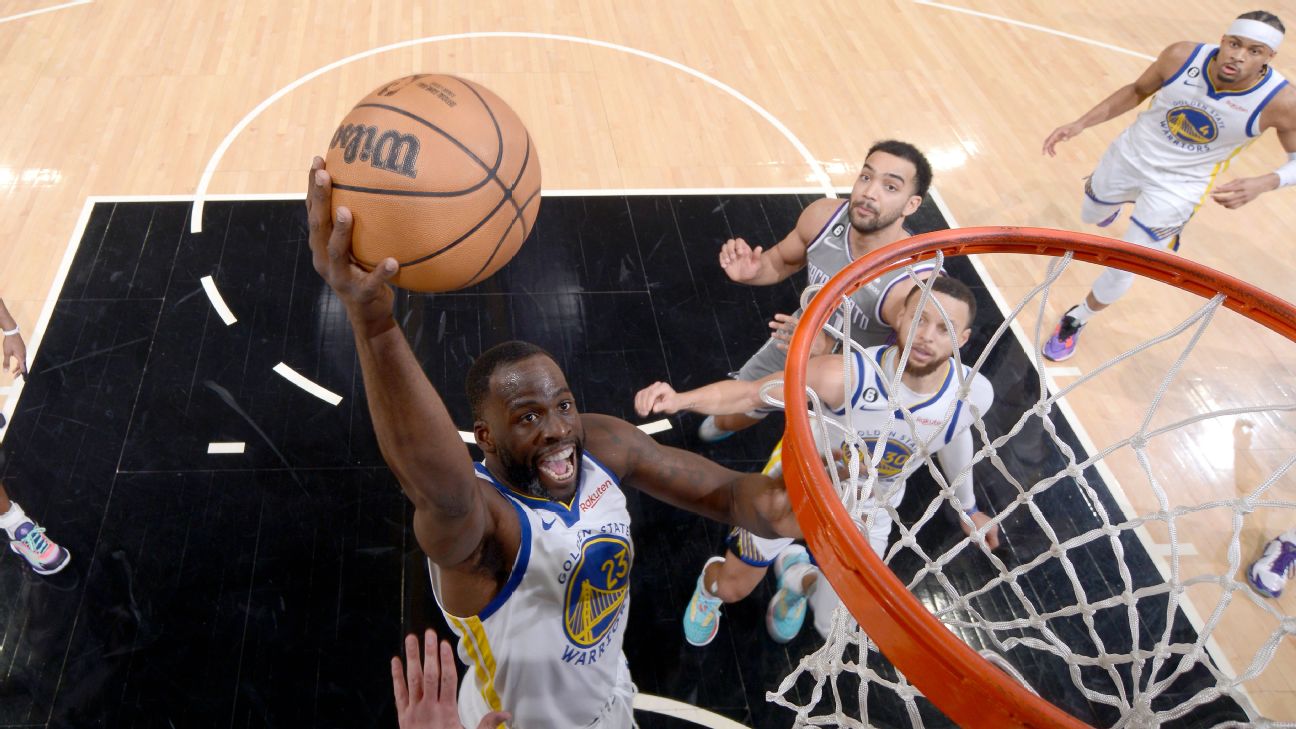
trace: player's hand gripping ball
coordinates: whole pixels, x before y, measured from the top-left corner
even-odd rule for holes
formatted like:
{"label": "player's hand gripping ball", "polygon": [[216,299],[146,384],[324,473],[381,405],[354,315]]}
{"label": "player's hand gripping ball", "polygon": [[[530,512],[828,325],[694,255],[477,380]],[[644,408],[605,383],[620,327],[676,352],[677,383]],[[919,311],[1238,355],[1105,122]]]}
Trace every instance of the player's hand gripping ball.
{"label": "player's hand gripping ball", "polygon": [[476,284],[497,271],[514,256],[532,229],[540,204],[541,174],[536,148],[520,119],[503,100],[479,84],[452,76],[417,74],[386,83],[361,100],[341,122],[330,143],[325,165],[332,178],[332,205],[349,207],[354,216],[352,254],[358,264],[369,271],[386,257],[394,257],[401,267],[392,282],[406,289],[427,292],[453,290]]}

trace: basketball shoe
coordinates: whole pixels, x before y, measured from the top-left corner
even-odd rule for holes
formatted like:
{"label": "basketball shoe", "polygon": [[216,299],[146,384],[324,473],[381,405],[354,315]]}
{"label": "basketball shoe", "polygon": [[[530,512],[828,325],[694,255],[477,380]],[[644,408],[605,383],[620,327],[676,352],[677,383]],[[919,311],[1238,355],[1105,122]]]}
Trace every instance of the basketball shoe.
{"label": "basketball shoe", "polygon": [[28,519],[15,530],[10,546],[13,551],[24,557],[36,573],[42,575],[52,575],[62,570],[70,560],[69,552],[45,536],[45,529]]}
{"label": "basketball shoe", "polygon": [[707,569],[711,564],[724,561],[724,557],[712,557],[706,564],[699,576],[692,596],[683,617],[683,628],[686,639],[692,645],[701,647],[710,643],[717,634],[720,620],[720,607],[722,603],[720,598],[709,595],[704,591],[703,580]]}
{"label": "basketball shoe", "polygon": [[[807,609],[807,596],[800,591],[799,579],[785,582],[788,569],[799,564],[810,564],[810,557],[806,549],[795,544],[782,551],[774,562],[774,570],[779,586],[767,609],[766,621],[767,629],[772,639],[779,643],[788,643],[800,632],[805,620]],[[798,570],[793,573],[799,578],[804,576],[804,571]]]}
{"label": "basketball shoe", "polygon": [[1052,335],[1043,347],[1043,354],[1047,359],[1057,362],[1063,361],[1072,357],[1078,344],[1079,335],[1084,325],[1070,315],[1064,315]]}
{"label": "basketball shoe", "polygon": [[733,435],[734,431],[723,430],[718,427],[714,416],[707,416],[698,427],[698,435],[699,439],[707,443],[713,443],[721,441]]}
{"label": "basketball shoe", "polygon": [[1261,557],[1254,562],[1247,570],[1249,582],[1261,593],[1267,596],[1276,598],[1280,596],[1288,578],[1292,577],[1296,566],[1296,529],[1285,533],[1268,542]]}

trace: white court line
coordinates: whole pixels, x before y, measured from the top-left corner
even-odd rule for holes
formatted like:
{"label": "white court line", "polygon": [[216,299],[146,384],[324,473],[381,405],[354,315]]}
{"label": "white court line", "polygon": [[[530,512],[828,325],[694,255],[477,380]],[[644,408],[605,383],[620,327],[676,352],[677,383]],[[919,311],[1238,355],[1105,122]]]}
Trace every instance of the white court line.
{"label": "white court line", "polygon": [[665,57],[623,45],[576,36],[529,32],[491,31],[440,35],[398,42],[363,51],[326,65],[308,73],[279,89],[261,102],[235,125],[221,142],[206,165],[196,189],[194,205],[191,217],[191,233],[202,233],[202,217],[207,191],[217,166],[234,140],[256,117],[285,95],[314,78],[353,62],[389,51],[444,41],[483,38],[522,38],[570,42],[618,51],[663,64],[699,79],[728,94],[754,111],[781,133],[803,157],[825,192],[833,197],[831,181],[823,165],[816,160],[802,141],[785,125],[770,112],[734,88],[702,72]]}
{"label": "white court line", "polygon": [[203,288],[207,295],[212,306],[217,312],[227,326],[231,325],[237,321],[237,320],[223,299],[214,282],[213,277],[209,275],[202,277],[201,282]]}
{"label": "white court line", "polygon": [[208,444],[207,454],[241,454],[245,452],[245,442],[212,442]]}
{"label": "white court line", "polygon": [[273,368],[275,372],[309,393],[335,406],[342,401],[342,397],[313,382],[295,371],[285,363],[280,362]]}
{"label": "white court line", "polygon": [[1010,18],[929,0],[913,0],[916,4],[938,8],[995,21],[1052,35],[1087,44],[1150,61],[1155,60],[1155,56],[1150,55],[1092,39],[1068,33],[1047,27]]}
{"label": "white court line", "polygon": [[637,693],[634,698],[633,709],[654,714],[668,716],[700,726],[716,729],[745,729],[745,725],[696,706],[665,697],[642,693]]}
{"label": "white court line", "polygon": [[[1108,488],[1109,492],[1127,518],[1139,513],[1133,506],[1120,483],[1104,459],[1092,464]],[[1072,429],[1082,448],[1090,455],[1099,452],[1080,419],[1065,397],[1056,401],[1057,408]],[[1170,583],[1170,568],[1163,554],[1145,526],[1138,526],[1133,531],[1166,583]],[[1013,310],[979,259],[981,254],[967,256],[1003,316],[1007,316]],[[1229,676],[1238,675],[1218,643],[1213,630],[1206,641],[1207,652],[1219,669]],[[1185,596],[1178,605],[1196,632],[1200,637],[1204,623],[1194,603]],[[1009,326],[1034,366],[1033,352],[1035,348],[1018,320],[1014,320]],[[960,227],[934,186],[929,193],[951,228]],[[1239,685],[1234,690],[1246,700],[1239,703],[1253,718],[1259,715],[1245,686]]]}
{"label": "white court line", "polygon": [[650,435],[670,430],[673,427],[668,419],[662,419],[637,426],[640,430]]}
{"label": "white court line", "polygon": [[1083,375],[1082,369],[1075,367],[1054,367],[1046,366],[1045,371],[1049,374],[1055,377],[1079,377]]}
{"label": "white court line", "polygon": [[[584,197],[645,196],[745,195],[828,194],[828,190],[819,186],[772,186],[768,187],[708,187],[686,188],[610,188],[588,189],[552,189],[547,187],[542,190],[543,197]],[[199,197],[194,194],[166,194],[162,195],[104,195],[90,196],[85,199],[91,203],[138,203],[195,202]],[[305,192],[289,192],[285,193],[232,193],[210,194],[205,197],[208,202],[287,201],[305,201]],[[843,195],[849,193],[851,187],[831,188],[832,195]]]}
{"label": "white court line", "polygon": [[58,5],[36,10],[29,11],[13,15],[0,18],[0,24],[21,19],[76,6],[90,4],[91,0],[71,0],[73,1]]}
{"label": "white court line", "polygon": [[[88,198],[82,208],[65,249],[63,256],[42,307],[41,313],[29,339],[26,343],[29,366],[34,362],[48,325],[84,233],[94,206],[93,200]],[[10,385],[10,393],[0,408],[4,418],[4,425],[0,427],[0,442],[2,442],[25,386],[26,377]]]}

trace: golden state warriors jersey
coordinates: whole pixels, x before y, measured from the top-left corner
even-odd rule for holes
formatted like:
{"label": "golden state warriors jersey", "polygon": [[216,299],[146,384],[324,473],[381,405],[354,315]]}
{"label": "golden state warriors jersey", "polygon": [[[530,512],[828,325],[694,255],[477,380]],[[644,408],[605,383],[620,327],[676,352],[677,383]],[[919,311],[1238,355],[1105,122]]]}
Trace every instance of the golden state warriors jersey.
{"label": "golden state warriors jersey", "polygon": [[[630,571],[633,560],[629,513],[617,477],[585,452],[577,491],[568,504],[515,492],[495,479],[481,462],[476,465],[478,476],[498,490],[515,508],[523,534],[509,578],[498,594],[477,616],[461,617],[442,612],[459,639],[458,654],[469,668],[460,691],[460,719],[466,727],[475,727],[487,710],[504,710],[512,713],[511,729],[550,727],[586,727],[608,703],[623,663],[622,647],[629,606]],[[436,567],[431,568],[433,589],[439,604],[442,600]]]}
{"label": "golden state warriors jersey", "polygon": [[[886,445],[878,468],[878,482],[875,493],[887,494],[890,505],[897,506],[904,494],[904,482],[910,472],[904,468],[919,451],[920,442],[933,456],[971,424],[974,418],[969,403],[984,415],[993,402],[993,387],[985,377],[964,366],[964,379],[972,376],[967,401],[958,399],[959,380],[953,358],[948,361],[944,378],[936,393],[916,394],[901,382],[896,400],[912,414],[913,426],[906,422],[902,412],[890,409],[888,395],[899,354],[898,347],[878,346],[867,349],[864,353],[854,352],[848,391],[853,394],[843,408],[831,413],[839,423],[850,425],[866,445],[865,462],[871,461],[873,449],[888,428]],[[966,493],[959,496],[966,503],[975,503],[969,484]]]}
{"label": "golden state warriors jersey", "polygon": [[1266,105],[1288,82],[1270,66],[1250,88],[1233,91],[1216,91],[1209,72],[1209,66],[1218,53],[1218,46],[1202,44],[1197,47],[1185,62],[1154,96],[1150,104],[1122,134],[1116,143],[1125,157],[1155,176],[1156,172],[1169,173],[1169,180],[1208,181],[1225,167],[1232,157],[1261,132],[1259,118]]}
{"label": "golden state warriors jersey", "polygon": [[[844,201],[807,248],[808,285],[822,285],[854,260],[849,245],[849,201]],[[908,277],[904,268],[885,274],[861,287],[850,297],[855,305],[851,311],[852,324],[851,338],[862,346],[867,347],[884,343],[892,335],[892,328],[882,320],[881,307],[886,295],[898,282]],[[841,314],[839,309],[828,322],[835,327],[841,329]],[[913,269],[920,274],[933,268],[932,263],[916,264]]]}

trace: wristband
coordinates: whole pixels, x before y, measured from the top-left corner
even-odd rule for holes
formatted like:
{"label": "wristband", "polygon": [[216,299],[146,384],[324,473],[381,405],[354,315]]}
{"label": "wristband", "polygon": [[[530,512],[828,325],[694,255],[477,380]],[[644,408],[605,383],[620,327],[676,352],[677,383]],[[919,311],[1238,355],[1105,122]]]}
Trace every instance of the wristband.
{"label": "wristband", "polygon": [[964,515],[971,516],[980,512],[979,508],[973,506],[972,508],[964,511]]}
{"label": "wristband", "polygon": [[11,336],[16,335],[20,333],[20,329],[16,324],[13,329],[9,330],[0,330],[3,336]]}
{"label": "wristband", "polygon": [[1296,185],[1296,151],[1288,155],[1288,162],[1275,171],[1279,178],[1279,188],[1283,187]]}

